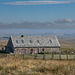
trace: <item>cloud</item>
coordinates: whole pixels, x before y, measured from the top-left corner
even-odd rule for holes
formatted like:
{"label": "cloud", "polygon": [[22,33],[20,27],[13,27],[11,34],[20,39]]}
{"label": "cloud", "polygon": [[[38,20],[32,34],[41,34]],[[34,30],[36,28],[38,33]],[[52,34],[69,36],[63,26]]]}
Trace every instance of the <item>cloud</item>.
{"label": "cloud", "polygon": [[62,24],[71,23],[75,22],[70,18],[65,18],[67,19],[60,19],[54,22],[57,24]]}
{"label": "cloud", "polygon": [[50,1],[45,0],[41,1],[21,1],[9,2],[2,3],[2,4],[11,5],[36,5],[49,4],[60,4],[71,3],[71,1]]}
{"label": "cloud", "polygon": [[71,18],[67,18],[66,21],[67,22],[72,23],[72,19]]}
{"label": "cloud", "polygon": [[36,22],[24,21],[26,22],[18,23],[10,23],[12,24],[8,23],[1,23],[0,26],[1,29],[10,29],[8,28],[15,29],[13,28],[19,29],[23,28],[28,29],[37,29],[48,28],[49,26],[52,27],[53,23],[49,22]]}
{"label": "cloud", "polygon": [[0,22],[0,29],[60,29],[67,28],[65,29],[73,28],[74,30],[75,26],[75,20],[70,19],[72,18],[68,18],[66,19],[58,20],[51,22],[34,22],[26,21],[18,23],[4,23]]}

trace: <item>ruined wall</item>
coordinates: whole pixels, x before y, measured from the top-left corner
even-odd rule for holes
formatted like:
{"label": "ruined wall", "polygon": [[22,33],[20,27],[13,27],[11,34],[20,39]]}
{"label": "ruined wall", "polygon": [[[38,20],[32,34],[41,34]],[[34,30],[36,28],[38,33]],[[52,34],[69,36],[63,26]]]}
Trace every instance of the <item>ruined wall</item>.
{"label": "ruined wall", "polygon": [[14,53],[19,54],[34,54],[44,52],[60,52],[60,49],[58,48],[15,48],[15,49]]}

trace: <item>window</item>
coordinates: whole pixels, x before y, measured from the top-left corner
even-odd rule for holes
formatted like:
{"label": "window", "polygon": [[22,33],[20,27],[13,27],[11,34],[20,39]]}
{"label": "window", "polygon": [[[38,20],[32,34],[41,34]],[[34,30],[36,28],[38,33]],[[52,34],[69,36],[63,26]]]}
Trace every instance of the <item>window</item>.
{"label": "window", "polygon": [[44,51],[44,48],[41,50]]}
{"label": "window", "polygon": [[32,48],[30,54],[33,54],[33,50]]}
{"label": "window", "polygon": [[39,43],[39,40],[36,41]]}
{"label": "window", "polygon": [[30,43],[32,43],[32,40],[30,40]]}
{"label": "window", "polygon": [[50,43],[52,43],[52,40],[50,40]]}
{"label": "window", "polygon": [[16,43],[18,43],[18,40],[16,40]]}
{"label": "window", "polygon": [[24,42],[24,40],[20,40],[22,41],[23,44]]}

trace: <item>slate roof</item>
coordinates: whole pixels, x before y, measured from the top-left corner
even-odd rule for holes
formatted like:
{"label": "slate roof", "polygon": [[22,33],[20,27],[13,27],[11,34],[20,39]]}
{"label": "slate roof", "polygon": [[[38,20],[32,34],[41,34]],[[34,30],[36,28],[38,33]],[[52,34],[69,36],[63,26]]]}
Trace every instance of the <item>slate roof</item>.
{"label": "slate roof", "polygon": [[14,47],[31,47],[29,48],[34,47],[60,47],[60,44],[56,36],[23,36],[25,37],[17,36],[11,36],[11,39]]}

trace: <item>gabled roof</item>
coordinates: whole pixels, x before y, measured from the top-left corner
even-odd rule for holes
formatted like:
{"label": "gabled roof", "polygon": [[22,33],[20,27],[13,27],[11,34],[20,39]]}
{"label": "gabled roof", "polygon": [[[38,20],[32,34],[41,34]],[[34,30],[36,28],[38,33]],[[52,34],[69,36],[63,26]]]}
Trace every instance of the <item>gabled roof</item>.
{"label": "gabled roof", "polygon": [[14,47],[31,47],[29,48],[34,47],[60,47],[60,45],[56,36],[23,36],[25,37],[18,36],[14,37],[16,36],[11,36],[11,39]]}

